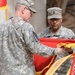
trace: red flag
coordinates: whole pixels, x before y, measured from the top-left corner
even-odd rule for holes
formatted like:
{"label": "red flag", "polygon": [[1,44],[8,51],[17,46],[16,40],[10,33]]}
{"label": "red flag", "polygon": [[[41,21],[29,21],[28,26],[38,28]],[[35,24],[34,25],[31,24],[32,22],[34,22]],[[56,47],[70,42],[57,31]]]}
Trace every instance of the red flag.
{"label": "red flag", "polygon": [[73,61],[70,73],[70,75],[75,75],[75,54],[73,60]]}
{"label": "red flag", "polygon": [[[42,75],[40,74],[45,75],[46,72],[54,62],[56,57],[56,56],[45,57],[35,54],[34,55],[34,63],[37,73],[37,75]],[[75,40],[67,39],[62,39],[48,38],[41,38],[39,39],[42,44],[55,48],[56,48],[59,43],[75,43]]]}
{"label": "red flag", "polygon": [[7,5],[7,0],[0,0],[0,7],[3,7]]}

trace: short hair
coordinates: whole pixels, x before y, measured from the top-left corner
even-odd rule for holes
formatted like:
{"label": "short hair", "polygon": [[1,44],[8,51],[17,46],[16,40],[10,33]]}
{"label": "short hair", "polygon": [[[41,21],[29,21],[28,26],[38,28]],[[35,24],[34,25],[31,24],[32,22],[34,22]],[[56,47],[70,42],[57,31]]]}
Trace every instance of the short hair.
{"label": "short hair", "polygon": [[[23,4],[21,4],[17,3],[15,6],[15,11],[18,10],[20,10],[21,6],[23,6]],[[24,6],[25,6],[25,5],[24,4]]]}

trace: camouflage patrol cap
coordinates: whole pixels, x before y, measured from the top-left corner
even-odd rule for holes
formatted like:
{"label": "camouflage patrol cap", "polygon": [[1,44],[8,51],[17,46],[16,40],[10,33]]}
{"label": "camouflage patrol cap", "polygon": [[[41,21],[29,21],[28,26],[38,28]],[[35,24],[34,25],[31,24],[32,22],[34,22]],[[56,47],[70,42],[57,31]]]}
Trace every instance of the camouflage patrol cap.
{"label": "camouflage patrol cap", "polygon": [[31,0],[17,0],[16,2],[17,4],[21,4],[27,6],[32,12],[36,13],[36,10],[32,7],[34,6],[34,2]]}
{"label": "camouflage patrol cap", "polygon": [[53,8],[49,8],[47,9],[48,13],[48,19],[57,18],[62,18],[62,9],[58,7],[51,7]]}

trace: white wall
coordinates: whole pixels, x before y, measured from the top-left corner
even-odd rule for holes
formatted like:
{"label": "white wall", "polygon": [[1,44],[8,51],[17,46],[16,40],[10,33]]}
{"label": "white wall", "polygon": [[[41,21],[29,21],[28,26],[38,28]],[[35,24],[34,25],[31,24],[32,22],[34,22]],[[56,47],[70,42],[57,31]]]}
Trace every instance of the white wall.
{"label": "white wall", "polygon": [[9,18],[13,16],[14,16],[15,12],[15,4],[16,0],[7,0],[8,2],[8,10]]}
{"label": "white wall", "polygon": [[33,16],[30,22],[31,22],[31,23],[34,27],[37,34],[39,32],[46,27],[46,0],[34,0],[35,4],[34,8],[37,10],[37,13],[33,15]]}
{"label": "white wall", "polygon": [[0,23],[4,22],[5,20],[6,22],[5,10],[0,10]]}

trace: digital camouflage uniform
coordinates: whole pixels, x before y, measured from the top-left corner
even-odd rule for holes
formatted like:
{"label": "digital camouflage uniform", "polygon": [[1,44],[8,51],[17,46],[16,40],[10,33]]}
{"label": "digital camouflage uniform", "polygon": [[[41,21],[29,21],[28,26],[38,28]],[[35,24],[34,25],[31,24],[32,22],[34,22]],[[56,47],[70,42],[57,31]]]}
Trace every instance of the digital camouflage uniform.
{"label": "digital camouflage uniform", "polygon": [[54,48],[47,47],[41,44],[38,40],[35,33],[33,28],[32,25],[22,20],[21,18],[16,16],[16,17],[13,18],[8,20],[8,21],[0,25],[0,75],[36,75],[35,73],[35,69],[33,61],[33,53],[35,53],[45,56],[53,55],[58,53],[57,47],[56,49]]}
{"label": "digital camouflage uniform", "polygon": [[[69,29],[62,26],[61,27],[58,32],[54,34],[52,32],[51,34],[50,27],[44,30],[39,33],[38,32],[38,37],[41,38],[52,38],[50,37],[55,38],[61,38],[70,39],[74,37],[75,35],[73,31]],[[72,59],[68,59],[55,73],[54,75],[66,75],[66,74],[70,67],[72,62]],[[69,55],[69,53],[65,51],[61,54],[59,56],[58,54],[56,60],[68,55]]]}
{"label": "digital camouflage uniform", "polygon": [[70,29],[66,28],[62,26],[61,27],[58,32],[54,34],[50,32],[52,31],[49,31],[52,29],[49,27],[43,30],[39,33],[38,32],[38,37],[42,38],[43,37],[48,38],[52,37],[59,38],[67,38],[65,39],[69,38],[69,39],[74,37],[75,36],[73,31]]}

